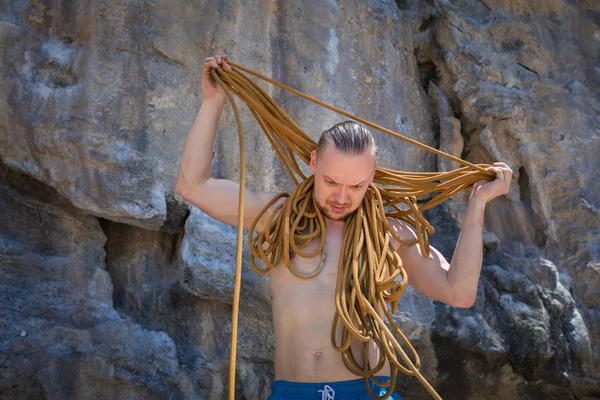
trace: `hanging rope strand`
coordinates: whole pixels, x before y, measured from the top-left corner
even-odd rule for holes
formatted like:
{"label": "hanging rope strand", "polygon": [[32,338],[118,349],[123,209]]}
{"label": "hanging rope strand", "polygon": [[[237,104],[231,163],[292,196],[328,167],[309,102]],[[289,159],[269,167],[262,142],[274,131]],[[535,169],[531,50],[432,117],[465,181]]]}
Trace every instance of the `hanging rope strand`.
{"label": "hanging rope strand", "polygon": [[[388,399],[393,393],[398,372],[417,377],[434,399],[442,399],[419,372],[421,363],[416,351],[394,321],[392,314],[396,312],[399,300],[407,286],[408,278],[400,257],[392,245],[390,237],[402,245],[410,246],[418,243],[424,256],[429,257],[429,235],[435,230],[423,216],[421,212],[441,203],[460,191],[470,188],[478,180],[494,180],[494,174],[486,169],[487,165],[473,164],[425,145],[322,102],[232,62],[227,62],[234,68],[211,70],[212,76],[225,91],[234,109],[240,142],[241,166],[236,275],[232,329],[232,351],[229,376],[229,399],[233,400],[235,377],[235,357],[241,264],[244,177],[246,169],[243,160],[243,136],[239,114],[231,93],[245,102],[291,178],[297,186],[290,195],[282,194],[275,196],[257,216],[249,231],[250,264],[258,273],[265,273],[283,263],[296,277],[307,279],[317,275],[325,265],[325,222],[314,198],[314,176],[306,177],[298,165],[298,160],[308,165],[311,152],[316,149],[316,143],[294,123],[265,91],[239,71],[245,72],[301,97],[381,131],[450,160],[460,163],[463,167],[447,172],[401,172],[377,167],[374,179],[357,211],[347,218],[339,259],[335,298],[336,312],[332,321],[331,338],[332,347],[341,353],[343,362],[350,372],[363,377],[367,391],[375,399]],[[315,270],[307,274],[297,272],[290,263],[291,251],[302,257],[314,257],[321,253],[323,258]],[[388,218],[396,218],[412,226],[416,232],[417,240],[404,240],[398,237],[388,223]],[[386,363],[390,366],[391,378],[387,383],[381,383],[373,377],[383,369]],[[363,341],[363,354],[359,363],[351,347],[352,338]],[[379,354],[377,363],[371,367],[369,361],[370,343],[374,344]],[[387,390],[379,397],[370,389],[369,381]],[[308,254],[302,250],[315,240],[319,241],[318,249]],[[341,342],[337,342],[335,332],[340,323],[342,327]],[[257,233],[256,226],[266,216],[265,228]],[[257,267],[256,258],[264,262],[265,268]],[[417,196],[427,198],[420,205],[417,201]],[[403,349],[397,338],[404,344],[409,354]]]}

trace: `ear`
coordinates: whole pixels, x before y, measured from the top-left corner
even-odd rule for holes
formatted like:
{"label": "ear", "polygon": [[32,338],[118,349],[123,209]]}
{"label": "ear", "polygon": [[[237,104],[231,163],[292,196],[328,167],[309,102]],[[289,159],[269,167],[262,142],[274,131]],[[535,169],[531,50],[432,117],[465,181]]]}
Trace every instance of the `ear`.
{"label": "ear", "polygon": [[315,174],[316,166],[316,159],[317,155],[316,150],[313,150],[311,153],[311,158],[309,166],[310,168],[310,172],[313,176]]}

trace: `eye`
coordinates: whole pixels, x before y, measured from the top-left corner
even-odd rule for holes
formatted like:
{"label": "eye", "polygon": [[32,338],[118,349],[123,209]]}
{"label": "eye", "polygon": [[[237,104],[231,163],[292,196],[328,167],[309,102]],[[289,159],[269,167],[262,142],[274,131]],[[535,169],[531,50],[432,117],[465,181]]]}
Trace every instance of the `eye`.
{"label": "eye", "polygon": [[332,184],[336,183],[328,179],[325,179],[326,183],[331,185]]}
{"label": "eye", "polygon": [[354,185],[353,188],[358,190],[359,189],[363,188],[362,187],[362,185]]}

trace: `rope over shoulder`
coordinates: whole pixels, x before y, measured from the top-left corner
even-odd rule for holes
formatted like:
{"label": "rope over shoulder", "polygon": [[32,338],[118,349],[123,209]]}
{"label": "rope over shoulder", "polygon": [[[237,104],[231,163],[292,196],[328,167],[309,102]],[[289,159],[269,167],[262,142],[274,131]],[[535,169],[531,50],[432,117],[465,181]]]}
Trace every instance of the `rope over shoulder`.
{"label": "rope over shoulder", "polygon": [[[419,372],[420,360],[416,351],[394,321],[392,314],[396,312],[399,299],[406,289],[408,278],[400,257],[391,242],[392,237],[400,244],[410,246],[418,243],[425,258],[430,255],[428,235],[434,233],[434,229],[421,213],[441,203],[460,191],[471,188],[478,180],[494,180],[494,174],[485,169],[489,165],[471,163],[435,149],[322,102],[232,62],[227,62],[234,68],[211,70],[212,76],[225,91],[234,109],[240,140],[241,174],[238,231],[242,231],[243,211],[243,194],[245,174],[243,136],[239,113],[231,94],[235,94],[246,104],[280,159],[285,169],[296,185],[296,189],[289,195],[281,194],[274,197],[259,214],[249,230],[250,260],[252,266],[258,273],[265,273],[283,263],[297,277],[307,279],[317,275],[323,267],[323,262],[310,274],[301,274],[293,268],[290,262],[290,251],[302,257],[315,257],[325,249],[325,221],[313,197],[314,178],[305,176],[298,165],[298,161],[309,164],[311,152],[316,149],[316,143],[293,122],[268,94],[239,71],[250,74],[306,99],[378,130],[461,164],[461,168],[448,172],[403,172],[377,167],[374,179],[358,209],[347,218],[338,268],[335,298],[336,312],[332,321],[331,338],[332,346],[341,353],[346,368],[355,375],[363,377],[367,391],[373,399],[387,399],[392,395],[398,372],[417,377],[434,399],[442,399]],[[241,237],[238,233],[237,249],[238,253],[234,295],[232,333],[232,350],[229,380],[229,398],[233,400],[235,377],[235,355],[241,269]],[[417,236],[417,240],[407,241],[399,238],[389,224],[388,218],[398,219],[413,227]],[[385,385],[372,377],[383,369],[386,363],[390,364],[391,378]],[[350,345],[354,337],[363,342],[363,357],[358,361]],[[372,366],[369,361],[369,341],[377,347],[379,355],[377,363]],[[387,390],[383,396],[376,396],[369,386],[370,381]],[[319,240],[319,247],[309,254],[302,250],[314,240]],[[338,323],[343,324],[341,342],[336,341],[335,334]],[[266,218],[265,230],[254,231],[261,218]],[[256,258],[261,259],[267,268],[260,268],[256,262]],[[427,200],[418,205],[417,198],[426,196]],[[408,350],[408,355],[396,338],[400,340]]]}

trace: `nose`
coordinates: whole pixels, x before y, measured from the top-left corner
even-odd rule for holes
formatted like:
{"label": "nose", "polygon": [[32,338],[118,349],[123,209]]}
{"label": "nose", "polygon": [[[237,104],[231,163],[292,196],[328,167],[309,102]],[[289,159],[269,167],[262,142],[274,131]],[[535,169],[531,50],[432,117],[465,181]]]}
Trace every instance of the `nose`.
{"label": "nose", "polygon": [[346,186],[342,186],[336,191],[335,196],[334,198],[337,204],[345,204],[347,203],[348,191],[345,187]]}

